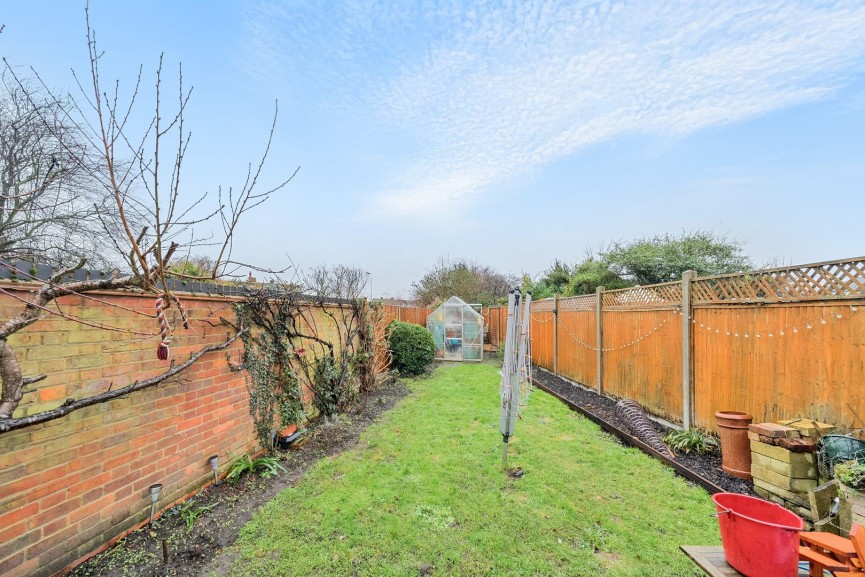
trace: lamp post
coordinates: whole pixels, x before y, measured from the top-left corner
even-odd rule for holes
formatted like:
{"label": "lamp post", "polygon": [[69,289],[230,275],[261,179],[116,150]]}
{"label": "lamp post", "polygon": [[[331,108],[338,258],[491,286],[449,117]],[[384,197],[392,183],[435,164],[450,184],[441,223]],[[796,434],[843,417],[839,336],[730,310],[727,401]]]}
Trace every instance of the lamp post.
{"label": "lamp post", "polygon": [[369,290],[369,296],[368,301],[371,302],[373,293],[372,290],[371,272],[367,271],[366,273],[367,277],[367,282]]}

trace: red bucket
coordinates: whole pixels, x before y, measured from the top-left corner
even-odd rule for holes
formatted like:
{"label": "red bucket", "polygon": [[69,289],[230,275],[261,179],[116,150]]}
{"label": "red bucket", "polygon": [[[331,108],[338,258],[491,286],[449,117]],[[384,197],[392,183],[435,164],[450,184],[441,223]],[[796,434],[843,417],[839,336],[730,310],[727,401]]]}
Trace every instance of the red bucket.
{"label": "red bucket", "polygon": [[803,530],[805,524],[801,518],[781,506],[758,498],[730,493],[719,493],[711,497],[717,508],[722,542],[725,558],[730,565],[747,577],[796,577],[798,570],[799,532]]}

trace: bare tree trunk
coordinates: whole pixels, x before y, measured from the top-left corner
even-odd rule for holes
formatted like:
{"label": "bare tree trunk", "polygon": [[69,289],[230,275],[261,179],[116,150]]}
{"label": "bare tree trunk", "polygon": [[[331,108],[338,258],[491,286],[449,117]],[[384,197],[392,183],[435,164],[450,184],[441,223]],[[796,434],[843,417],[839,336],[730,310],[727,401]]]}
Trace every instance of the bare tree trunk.
{"label": "bare tree trunk", "polygon": [[8,344],[5,339],[0,339],[0,381],[2,381],[2,391],[0,391],[0,419],[9,419],[23,396],[23,379],[19,363],[13,350]]}

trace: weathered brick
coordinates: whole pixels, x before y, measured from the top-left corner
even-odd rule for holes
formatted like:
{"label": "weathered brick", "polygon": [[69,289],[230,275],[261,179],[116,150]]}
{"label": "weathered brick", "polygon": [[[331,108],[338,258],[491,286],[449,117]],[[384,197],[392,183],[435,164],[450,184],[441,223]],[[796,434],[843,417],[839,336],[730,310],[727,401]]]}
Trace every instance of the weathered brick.
{"label": "weathered brick", "polygon": [[28,525],[32,528],[36,528],[57,520],[73,511],[82,504],[79,496],[74,498],[70,498],[53,508],[49,510],[41,512],[34,516],[28,519]]}
{"label": "weathered brick", "polygon": [[40,537],[40,532],[37,530],[33,531],[29,531],[17,538],[4,543],[0,543],[0,560],[14,555],[20,551],[25,551],[27,547],[38,541]]}
{"label": "weathered brick", "polygon": [[[19,568],[24,560],[24,551],[20,551],[0,561],[0,575],[7,575],[14,569]],[[20,575],[24,575],[26,573],[19,573]]]}

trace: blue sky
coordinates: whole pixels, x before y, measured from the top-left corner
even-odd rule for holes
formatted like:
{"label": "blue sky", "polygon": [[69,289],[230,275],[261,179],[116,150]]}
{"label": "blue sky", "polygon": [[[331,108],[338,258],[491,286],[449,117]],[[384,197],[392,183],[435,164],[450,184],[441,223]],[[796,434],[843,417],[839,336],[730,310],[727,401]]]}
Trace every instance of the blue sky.
{"label": "blue sky", "polygon": [[[149,85],[160,51],[170,71],[183,62],[185,84],[195,86],[187,122],[193,133],[186,184],[190,197],[222,185],[241,184],[247,164],[261,153],[276,98],[281,106],[277,134],[266,176],[271,183],[301,166],[298,176],[279,196],[247,219],[238,234],[236,257],[271,267],[345,263],[371,271],[374,293],[407,296],[411,284],[442,255],[470,258],[505,271],[539,273],[556,258],[575,262],[591,244],[704,228],[739,239],[757,262],[801,263],[865,255],[862,226],[865,201],[865,3],[861,2],[318,2],[286,1],[112,2],[92,0],[90,17],[105,55],[102,74],[129,88],[140,63]],[[85,71],[86,53],[83,2],[7,2],[0,13],[0,52],[14,65],[33,65],[50,85],[71,86],[70,68]]]}

